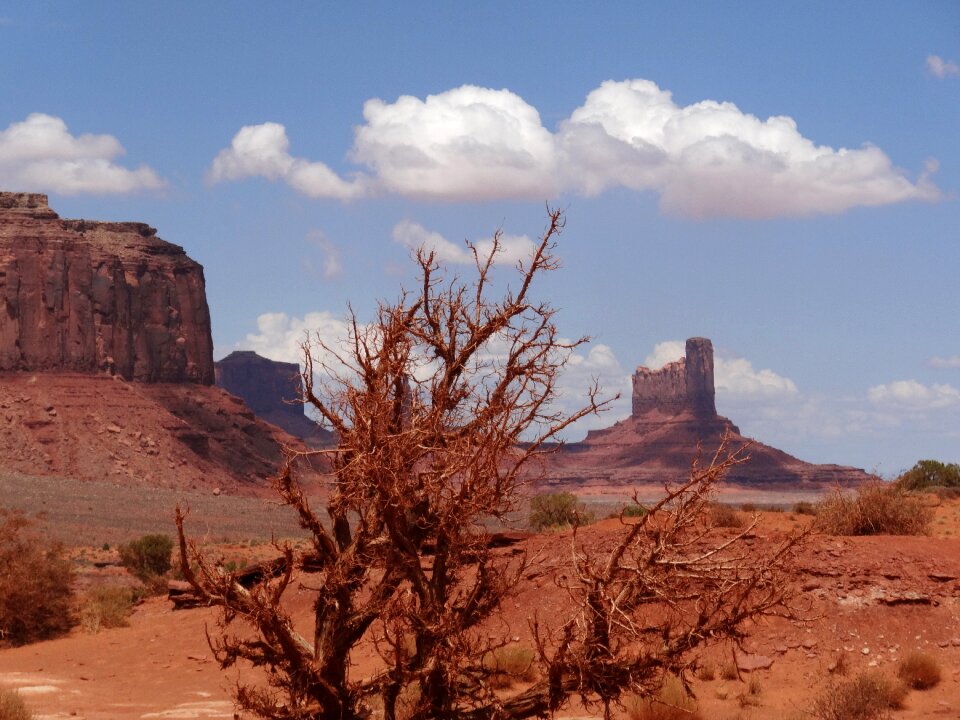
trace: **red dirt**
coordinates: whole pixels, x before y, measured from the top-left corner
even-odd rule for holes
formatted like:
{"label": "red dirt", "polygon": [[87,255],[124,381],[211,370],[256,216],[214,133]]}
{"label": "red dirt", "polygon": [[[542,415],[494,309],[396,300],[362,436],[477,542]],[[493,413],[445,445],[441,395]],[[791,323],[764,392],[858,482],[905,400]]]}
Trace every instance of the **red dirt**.
{"label": "red dirt", "polygon": [[[828,667],[846,653],[852,674],[869,667],[893,674],[897,660],[916,648],[932,654],[940,664],[944,679],[934,690],[911,692],[896,718],[959,717],[960,711],[960,543],[956,538],[960,506],[954,503],[938,507],[933,537],[897,537],[838,538],[814,535],[803,551],[795,580],[810,605],[808,622],[773,620],[752,628],[744,650],[772,658],[771,668],[754,672],[761,690],[755,704],[741,708],[738,696],[745,693],[751,673],[743,673],[743,680],[694,681],[704,719],[800,718],[832,676]],[[219,672],[204,639],[204,628],[215,623],[215,612],[206,609],[173,612],[165,599],[153,599],[138,607],[129,627],[88,635],[78,628],[65,638],[0,652],[0,686],[17,687],[39,717],[89,719],[234,717],[229,691],[236,677]],[[505,606],[505,624],[495,630],[529,643],[528,618],[535,614],[550,621],[562,616],[568,599],[554,584],[554,574],[565,566],[571,550],[571,533],[531,536],[526,545],[535,560],[513,600]],[[809,520],[789,513],[765,513],[756,542],[767,542]],[[581,539],[594,548],[602,546],[619,527],[618,520],[607,520],[579,531]],[[290,605],[296,618],[307,619],[311,594],[302,589]],[[718,667],[730,660],[731,647],[717,647],[703,656]],[[600,717],[574,705],[563,715]],[[354,669],[361,676],[371,668],[366,660]]]}

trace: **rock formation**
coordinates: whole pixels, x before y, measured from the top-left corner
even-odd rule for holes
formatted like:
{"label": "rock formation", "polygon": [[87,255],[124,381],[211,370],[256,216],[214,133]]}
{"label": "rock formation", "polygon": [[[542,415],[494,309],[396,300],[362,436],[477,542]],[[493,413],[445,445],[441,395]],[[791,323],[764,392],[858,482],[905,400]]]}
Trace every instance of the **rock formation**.
{"label": "rock formation", "polygon": [[186,382],[212,385],[214,378],[210,324],[202,267],[187,256],[182,248],[157,238],[155,230],[145,224],[63,220],[49,208],[46,195],[1,192],[0,205],[0,370],[90,372],[106,372],[140,382]]}
{"label": "rock formation", "polygon": [[300,368],[298,364],[276,361],[265,358],[252,351],[236,351],[215,363],[216,385],[243,399],[258,417],[282,428],[291,434],[302,439],[321,443],[329,440],[332,434],[305,416],[303,405],[300,401],[301,389]]}
{"label": "rock formation", "polygon": [[776,449],[744,437],[730,420],[717,414],[715,406],[714,363],[712,342],[704,338],[691,338],[686,342],[686,357],[656,370],[640,366],[633,376],[632,416],[609,428],[590,432],[582,442],[568,444],[552,457],[545,471],[545,482],[578,487],[610,485],[653,484],[680,480],[689,474],[690,464],[700,446],[704,459],[710,459],[726,435],[734,448],[749,442],[750,460],[733,468],[727,479],[734,483],[788,489],[831,484],[856,484],[869,478],[863,470],[837,465],[817,465],[804,462]]}

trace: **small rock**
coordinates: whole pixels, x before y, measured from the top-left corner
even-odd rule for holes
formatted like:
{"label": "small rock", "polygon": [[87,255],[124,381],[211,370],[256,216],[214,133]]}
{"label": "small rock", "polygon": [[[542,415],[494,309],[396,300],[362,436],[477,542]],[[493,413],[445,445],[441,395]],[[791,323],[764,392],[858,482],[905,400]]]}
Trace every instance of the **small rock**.
{"label": "small rock", "polygon": [[865,647],[861,649],[861,653],[866,656],[870,654],[870,649],[869,647]]}
{"label": "small rock", "polygon": [[805,649],[809,650],[813,648],[817,645],[817,640],[810,638],[812,639],[807,639],[803,641],[802,645]]}
{"label": "small rock", "polygon": [[737,665],[740,670],[747,671],[753,671],[761,669],[767,669],[771,667],[773,663],[773,659],[767,656],[756,654],[745,654],[736,656]]}
{"label": "small rock", "polygon": [[221,488],[217,487],[213,489],[213,495],[218,496],[222,493]]}
{"label": "small rock", "polygon": [[106,430],[111,433],[117,434],[122,432],[122,428],[115,424],[112,423],[106,426]]}

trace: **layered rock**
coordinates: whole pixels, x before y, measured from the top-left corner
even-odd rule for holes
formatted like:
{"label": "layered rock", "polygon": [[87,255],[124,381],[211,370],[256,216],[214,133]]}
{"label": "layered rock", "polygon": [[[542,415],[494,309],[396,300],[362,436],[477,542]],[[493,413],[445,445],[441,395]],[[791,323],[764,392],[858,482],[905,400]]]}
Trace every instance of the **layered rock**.
{"label": "layered rock", "polygon": [[216,384],[244,401],[258,417],[282,428],[291,434],[302,439],[320,442],[329,440],[331,434],[306,417],[301,399],[301,377],[299,364],[269,360],[252,351],[236,351],[215,363]]}
{"label": "layered rock", "polygon": [[88,372],[107,372],[132,381],[213,384],[214,378],[210,324],[202,266],[188,257],[182,248],[156,237],[156,230],[142,223],[113,223],[61,219],[48,205],[46,195],[0,192],[0,370]]}
{"label": "layered rock", "polygon": [[748,444],[749,461],[735,466],[728,475],[729,482],[791,490],[803,486],[850,485],[862,482],[871,477],[862,470],[846,466],[810,464],[740,434],[739,428],[716,411],[712,342],[704,337],[687,340],[685,357],[658,370],[639,366],[633,377],[632,416],[609,428],[590,432],[582,442],[569,444],[553,455],[545,472],[546,482],[578,487],[611,485],[654,484],[679,480],[689,475],[691,462],[699,450],[708,462],[726,437],[731,449]]}

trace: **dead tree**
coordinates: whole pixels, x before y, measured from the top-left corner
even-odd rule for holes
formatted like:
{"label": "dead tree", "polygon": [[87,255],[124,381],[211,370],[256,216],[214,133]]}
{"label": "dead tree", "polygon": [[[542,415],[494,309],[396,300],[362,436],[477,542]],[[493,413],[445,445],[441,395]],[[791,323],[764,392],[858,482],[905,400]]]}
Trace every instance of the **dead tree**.
{"label": "dead tree", "polygon": [[[325,519],[313,509],[294,477],[296,457],[290,458],[275,478],[276,489],[310,533],[313,573],[299,581],[315,593],[311,635],[297,631],[281,600],[294,581],[295,551],[286,546],[283,575],[249,589],[202,557],[186,538],[178,509],[181,567],[198,596],[223,609],[223,630],[211,641],[223,667],[244,660],[265,670],[271,687],[240,686],[236,694],[239,705],[263,718],[343,720],[364,717],[375,699],[386,719],[530,717],[557,709],[572,692],[609,704],[630,688],[646,688],[709,636],[735,636],[743,620],[779,606],[781,586],[772,573],[783,555],[771,556],[768,567],[739,562],[727,552],[736,542],[695,557],[683,554],[707,536],[687,535],[697,524],[697,512],[722,464],[673,492],[639,524],[626,526],[622,547],[602,565],[578,554],[573,565],[579,581],[567,588],[582,600],[579,613],[553,637],[537,627],[545,680],[506,702],[488,685],[482,659],[495,645],[485,629],[517,583],[525,560],[497,556],[480,521],[504,517],[515,505],[528,467],[569,424],[604,407],[594,386],[583,409],[567,415],[554,407],[557,379],[569,353],[587,339],[565,342],[558,335],[551,305],[531,299],[535,277],[556,268],[555,241],[563,226],[563,216],[555,210],[530,259],[520,264],[517,288],[491,300],[493,265],[500,248],[499,233],[488,256],[473,250],[477,275],[467,284],[447,275],[431,253],[418,253],[419,288],[379,307],[375,321],[364,326],[353,317],[347,349],[316,343],[305,348],[304,398],[338,436],[338,446],[327,454],[331,466]],[[641,650],[652,624],[632,619],[656,598],[680,611],[697,605],[698,591],[705,603],[685,639],[671,639],[666,655]],[[380,670],[363,680],[350,676],[351,661],[360,651],[377,653]],[[224,627],[239,617],[253,627],[253,634],[230,635]],[[720,606],[732,598],[741,604],[733,611]]]}

